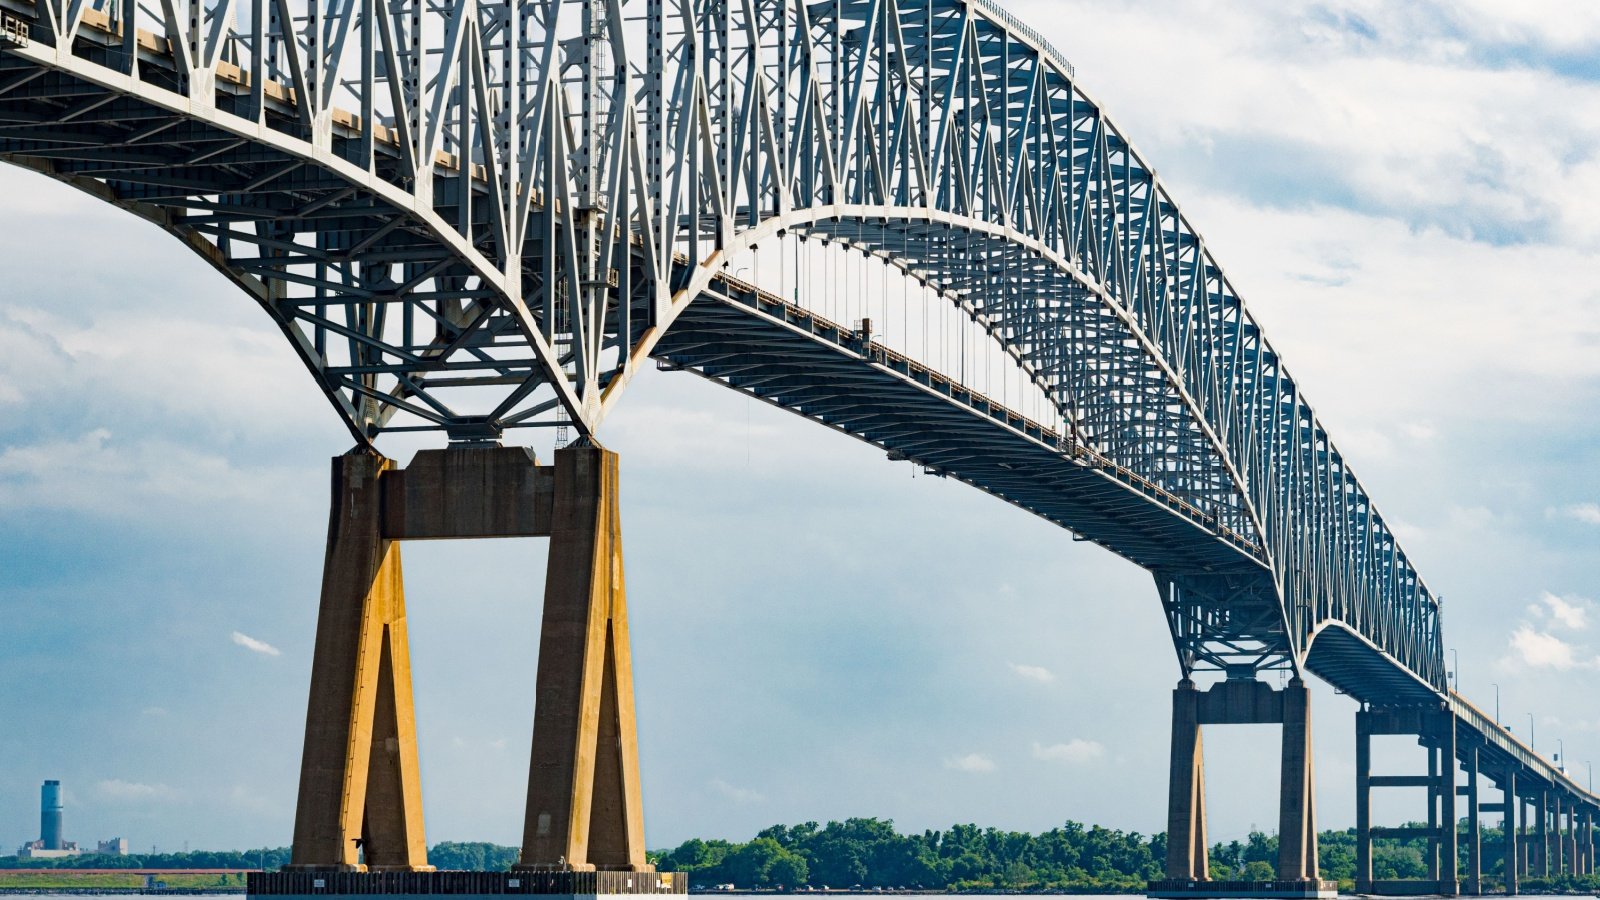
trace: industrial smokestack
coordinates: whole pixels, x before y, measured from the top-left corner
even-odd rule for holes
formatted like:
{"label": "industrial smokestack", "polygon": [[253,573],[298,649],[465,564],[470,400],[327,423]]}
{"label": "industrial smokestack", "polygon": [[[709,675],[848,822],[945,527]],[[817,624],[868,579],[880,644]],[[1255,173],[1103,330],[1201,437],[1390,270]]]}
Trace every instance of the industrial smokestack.
{"label": "industrial smokestack", "polygon": [[65,850],[63,836],[63,804],[59,780],[48,780],[43,783],[41,795],[41,839],[46,850]]}

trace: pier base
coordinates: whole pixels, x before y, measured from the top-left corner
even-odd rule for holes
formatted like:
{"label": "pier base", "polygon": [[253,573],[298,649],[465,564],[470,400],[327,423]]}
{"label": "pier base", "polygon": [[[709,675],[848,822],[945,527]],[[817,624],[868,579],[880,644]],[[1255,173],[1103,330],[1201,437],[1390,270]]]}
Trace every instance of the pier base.
{"label": "pier base", "polygon": [[1169,898],[1173,900],[1203,900],[1207,898],[1249,900],[1264,898],[1302,900],[1306,898],[1336,898],[1338,893],[1336,880],[1300,879],[1288,881],[1223,881],[1180,879],[1166,879],[1149,882],[1147,896],[1151,898]]}
{"label": "pier base", "polygon": [[334,872],[289,871],[272,873],[252,872],[247,875],[247,894],[281,900],[360,900],[376,895],[391,898],[421,898],[447,896],[460,900],[485,900],[510,896],[535,896],[545,900],[593,900],[651,895],[687,895],[688,878],[672,873],[590,872]]}

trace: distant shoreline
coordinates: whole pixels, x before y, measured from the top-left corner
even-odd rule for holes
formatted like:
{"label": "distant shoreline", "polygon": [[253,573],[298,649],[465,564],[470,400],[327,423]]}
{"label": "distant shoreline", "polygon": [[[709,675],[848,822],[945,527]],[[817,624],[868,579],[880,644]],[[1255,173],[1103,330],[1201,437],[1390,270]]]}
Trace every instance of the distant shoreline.
{"label": "distant shoreline", "polygon": [[65,895],[85,895],[90,898],[100,894],[137,894],[182,895],[182,897],[218,897],[223,894],[243,894],[243,887],[0,887],[0,894]]}

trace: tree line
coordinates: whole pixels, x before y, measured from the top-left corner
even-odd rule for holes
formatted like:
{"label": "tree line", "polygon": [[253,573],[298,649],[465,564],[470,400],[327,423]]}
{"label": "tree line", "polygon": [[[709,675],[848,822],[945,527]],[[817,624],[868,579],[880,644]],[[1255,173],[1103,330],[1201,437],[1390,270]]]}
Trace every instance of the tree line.
{"label": "tree line", "polygon": [[[703,888],[730,883],[743,889],[850,888],[900,888],[925,891],[984,891],[1138,893],[1165,872],[1166,835],[1146,835],[1071,822],[1036,835],[966,824],[902,835],[888,819],[853,818],[842,821],[771,826],[746,842],[696,838],[650,856],[661,870],[686,873],[692,886]],[[279,868],[289,863],[289,847],[248,850],[35,859],[0,858],[0,868]],[[1214,844],[1210,853],[1210,871],[1215,880],[1272,880],[1278,850],[1276,836],[1253,831],[1246,839]],[[429,848],[429,862],[443,870],[507,871],[517,862],[518,848],[479,842],[443,842]],[[1381,838],[1374,840],[1373,875],[1380,880],[1426,878],[1426,840]],[[1320,833],[1319,858],[1322,874],[1351,890],[1356,869],[1354,829]],[[1484,828],[1483,873],[1491,886],[1499,884],[1502,861],[1499,829]],[[1529,891],[1600,888],[1600,877],[1524,879]],[[1459,847],[1463,872],[1468,858],[1464,839]]]}
{"label": "tree line", "polygon": [[[900,888],[930,891],[978,891],[1143,893],[1148,881],[1164,877],[1167,835],[1148,835],[1071,822],[1038,835],[967,825],[900,835],[889,820],[850,819],[821,826],[813,822],[791,827],[773,825],[746,843],[693,839],[656,857],[662,870],[687,872],[694,887],[732,884],[741,888]],[[1254,831],[1243,840],[1216,843],[1210,850],[1209,867],[1213,880],[1265,881],[1276,878],[1277,836]],[[1426,839],[1376,838],[1373,843],[1373,877],[1379,880],[1424,879],[1428,875]],[[1321,877],[1338,881],[1345,891],[1353,890],[1356,867],[1355,829],[1321,831],[1318,852]],[[1482,870],[1487,884],[1498,886],[1502,869],[1501,832],[1494,828],[1482,829]],[[1524,878],[1528,891],[1600,889],[1600,877]],[[1460,871],[1466,871],[1467,851],[1464,821],[1459,849]]]}

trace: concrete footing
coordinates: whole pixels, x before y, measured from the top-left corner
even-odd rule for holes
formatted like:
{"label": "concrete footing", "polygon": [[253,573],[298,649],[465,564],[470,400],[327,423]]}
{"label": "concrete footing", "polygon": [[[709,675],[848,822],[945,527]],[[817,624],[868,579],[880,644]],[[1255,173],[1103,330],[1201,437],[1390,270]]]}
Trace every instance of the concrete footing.
{"label": "concrete footing", "polygon": [[[645,857],[631,666],[622,560],[616,455],[587,441],[556,451],[555,466],[541,467],[526,448],[479,447],[421,451],[405,470],[369,449],[359,448],[333,461],[332,502],[291,864],[281,875],[252,878],[250,894],[299,895],[536,893],[581,896],[640,893],[682,893],[687,884],[668,875],[657,876]],[[399,544],[402,540],[550,536],[540,648],[525,835],[517,873],[476,881],[483,873],[434,873],[427,864]]]}
{"label": "concrete footing", "polygon": [[686,895],[689,879],[670,873],[590,872],[383,872],[325,872],[287,871],[275,873],[248,873],[246,890],[250,896],[272,897],[281,900],[342,900],[382,895],[386,897],[430,897],[447,896],[463,900],[511,896],[537,896],[546,900],[593,900],[650,895]]}
{"label": "concrete footing", "polygon": [[1166,879],[1149,882],[1147,896],[1151,898],[1169,898],[1173,900],[1213,898],[1306,898],[1332,898],[1337,897],[1337,882],[1329,880],[1309,879],[1282,881],[1221,881],[1182,879]]}

